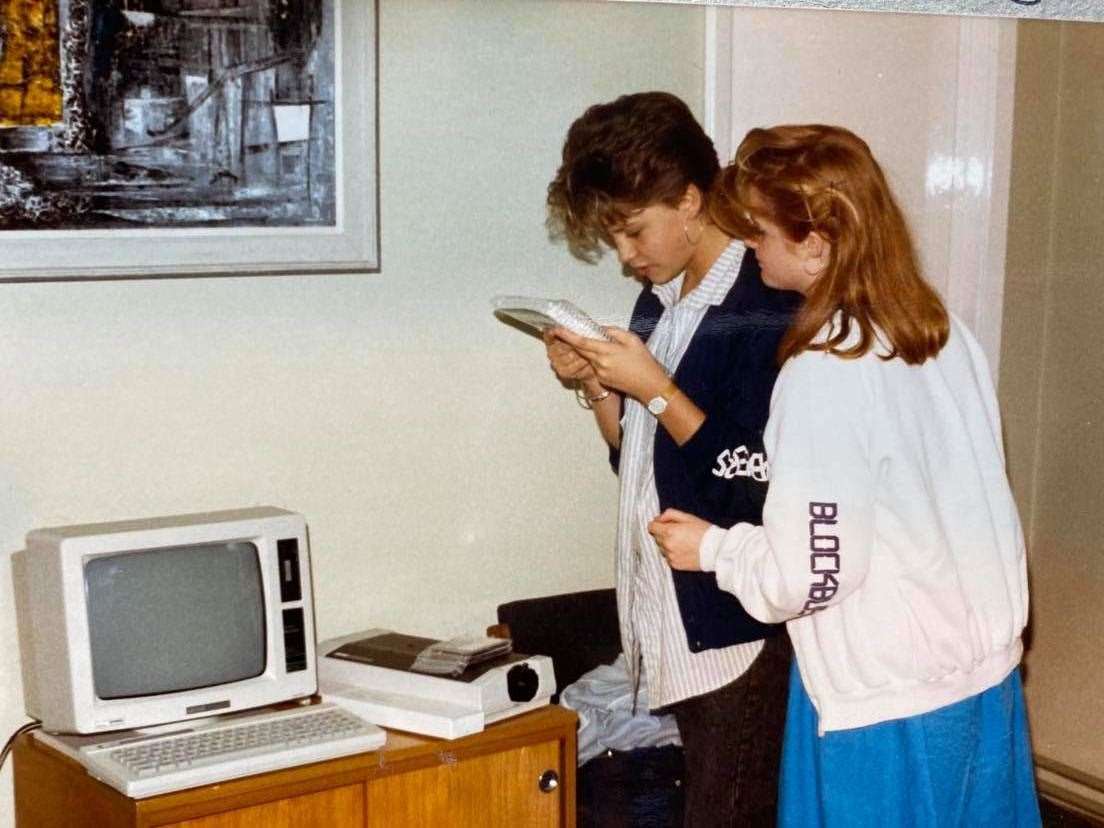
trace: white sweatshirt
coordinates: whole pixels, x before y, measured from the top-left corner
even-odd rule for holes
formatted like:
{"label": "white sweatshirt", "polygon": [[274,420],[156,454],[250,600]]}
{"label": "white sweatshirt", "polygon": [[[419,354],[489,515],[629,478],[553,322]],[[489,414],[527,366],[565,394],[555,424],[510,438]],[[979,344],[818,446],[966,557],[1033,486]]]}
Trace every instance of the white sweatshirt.
{"label": "white sweatshirt", "polygon": [[1020,661],[1027,608],[1026,562],[1022,530],[1006,476],[997,403],[984,354],[963,324],[952,317],[950,339],[938,355],[915,367],[899,359],[883,360],[874,351],[851,361],[819,351],[806,351],[786,362],[775,385],[765,439],[771,478],[761,526],[738,524],[727,531],[711,526],[700,545],[701,569],[715,572],[720,586],[736,595],[750,614],[766,622],[787,621],[803,683],[819,714],[821,731],[846,729],[924,713],[984,691],[1003,680]]}

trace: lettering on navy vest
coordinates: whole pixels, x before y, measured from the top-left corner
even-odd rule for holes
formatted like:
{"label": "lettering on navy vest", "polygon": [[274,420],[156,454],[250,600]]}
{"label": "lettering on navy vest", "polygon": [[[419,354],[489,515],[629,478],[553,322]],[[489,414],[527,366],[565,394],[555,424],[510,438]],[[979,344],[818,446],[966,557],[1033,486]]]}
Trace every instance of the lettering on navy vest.
{"label": "lettering on navy vest", "polygon": [[827,502],[809,502],[809,532],[810,570],[811,578],[807,600],[804,605],[801,615],[805,615],[820,609],[835,595],[838,589],[838,577],[840,570],[840,546],[838,534],[832,534],[832,528],[838,524],[838,504]]}
{"label": "lettering on navy vest", "polygon": [[714,476],[730,480],[736,477],[748,477],[760,482],[766,482],[769,477],[769,465],[764,452],[749,452],[745,445],[741,445],[733,449],[725,449],[716,458],[717,465],[711,470]]}

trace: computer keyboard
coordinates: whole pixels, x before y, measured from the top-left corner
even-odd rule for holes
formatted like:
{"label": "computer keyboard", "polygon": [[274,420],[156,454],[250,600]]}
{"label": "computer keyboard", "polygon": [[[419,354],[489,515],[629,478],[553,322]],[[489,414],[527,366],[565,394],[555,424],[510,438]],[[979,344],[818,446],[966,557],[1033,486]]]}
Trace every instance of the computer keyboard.
{"label": "computer keyboard", "polygon": [[331,702],[317,705],[277,711],[155,735],[131,737],[82,747],[80,759],[91,774],[133,798],[138,798],[376,749],[386,741],[385,731]]}

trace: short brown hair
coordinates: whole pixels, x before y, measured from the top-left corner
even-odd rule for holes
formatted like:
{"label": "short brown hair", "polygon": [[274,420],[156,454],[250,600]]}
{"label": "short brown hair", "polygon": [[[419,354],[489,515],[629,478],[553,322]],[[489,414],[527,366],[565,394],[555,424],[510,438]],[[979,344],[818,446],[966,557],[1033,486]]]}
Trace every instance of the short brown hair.
{"label": "short brown hair", "polygon": [[602,242],[608,240],[608,229],[625,221],[631,211],[658,203],[675,205],[691,183],[697,186],[705,200],[720,167],[713,144],[682,99],[666,92],[646,92],[624,95],[611,102],[591,106],[570,126],[563,148],[562,163],[547,191],[548,227],[554,238],[564,238],[573,254],[592,263],[600,253]]}
{"label": "short brown hair", "polygon": [[[867,353],[881,336],[889,350],[888,358],[899,357],[909,364],[920,364],[940,351],[949,336],[949,317],[941,298],[920,274],[907,224],[867,143],[844,128],[820,125],[796,125],[751,130],[743,140],[732,163],[721,174],[711,202],[711,217],[722,230],[740,238],[755,238],[763,232],[755,225],[755,205],[795,243],[815,232],[832,244],[827,271],[816,279],[779,348],[780,362],[804,350],[824,350],[845,358],[855,358]],[[834,320],[837,311],[842,313],[841,325],[833,328],[826,343],[812,343],[819,331]],[[844,347],[854,323],[861,334],[856,345]]]}

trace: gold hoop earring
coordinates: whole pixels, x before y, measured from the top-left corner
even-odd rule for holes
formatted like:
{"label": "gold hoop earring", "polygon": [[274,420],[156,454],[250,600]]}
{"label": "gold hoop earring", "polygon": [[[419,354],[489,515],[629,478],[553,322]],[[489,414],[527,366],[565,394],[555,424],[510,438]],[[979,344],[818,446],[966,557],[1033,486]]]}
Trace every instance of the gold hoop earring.
{"label": "gold hoop earring", "polygon": [[692,246],[696,246],[701,241],[705,228],[704,222],[698,216],[697,221],[699,228],[697,239],[692,239],[689,232],[688,225],[685,221],[683,227],[684,236],[688,244]]}

